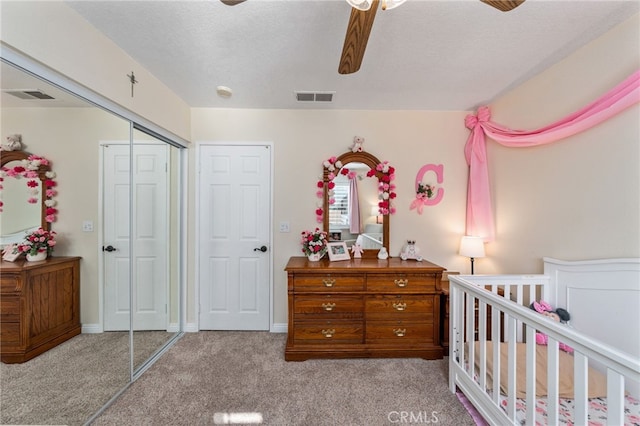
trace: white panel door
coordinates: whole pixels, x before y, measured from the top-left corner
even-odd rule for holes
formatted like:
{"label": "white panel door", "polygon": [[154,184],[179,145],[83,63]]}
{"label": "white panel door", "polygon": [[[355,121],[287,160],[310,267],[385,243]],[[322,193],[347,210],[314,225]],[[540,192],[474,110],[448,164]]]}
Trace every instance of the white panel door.
{"label": "white panel door", "polygon": [[270,265],[268,249],[270,245],[270,201],[271,155],[269,146],[201,145],[199,152],[199,221],[198,244],[200,304],[199,328],[205,330],[269,330],[270,284]]}
{"label": "white panel door", "polygon": [[[167,213],[167,146],[163,144],[138,144],[134,145],[133,178],[134,186],[130,185],[129,161],[130,149],[128,145],[113,144],[104,146],[104,244],[106,248],[113,247],[115,251],[104,251],[105,315],[105,331],[128,330],[130,317],[129,308],[133,306],[133,330],[167,330],[167,246],[168,236]],[[130,265],[129,232],[133,235],[134,288],[130,293]],[[129,189],[133,187],[134,213],[133,227],[129,227]]]}

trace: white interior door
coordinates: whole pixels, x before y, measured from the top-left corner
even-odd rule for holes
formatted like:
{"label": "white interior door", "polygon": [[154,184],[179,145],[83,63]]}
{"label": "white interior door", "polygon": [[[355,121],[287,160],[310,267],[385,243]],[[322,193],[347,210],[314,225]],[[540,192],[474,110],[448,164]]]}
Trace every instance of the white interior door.
{"label": "white interior door", "polygon": [[271,148],[266,145],[201,145],[199,151],[199,217],[198,246],[200,303],[199,328],[209,330],[269,330],[270,282],[270,247]]}
{"label": "white interior door", "polygon": [[[129,330],[130,318],[130,306],[134,307],[133,330],[167,330],[167,248],[168,235],[167,212],[167,146],[163,144],[134,144],[134,173],[130,174],[130,146],[126,144],[103,145],[104,177],[103,199],[104,219],[103,237],[105,314],[104,319],[104,331]],[[130,234],[133,238],[134,289],[130,292]],[[134,227],[129,227],[129,191],[133,187],[134,213]],[[129,185],[132,178],[135,185]]]}

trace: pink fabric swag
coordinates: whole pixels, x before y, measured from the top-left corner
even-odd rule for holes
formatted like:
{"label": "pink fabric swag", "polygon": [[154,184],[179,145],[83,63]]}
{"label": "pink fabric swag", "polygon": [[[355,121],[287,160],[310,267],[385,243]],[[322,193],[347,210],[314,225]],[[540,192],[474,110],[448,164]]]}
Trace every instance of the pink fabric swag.
{"label": "pink fabric swag", "polygon": [[617,114],[640,101],[640,69],[594,102],[558,121],[540,129],[530,131],[513,130],[491,121],[490,111],[487,106],[480,107],[475,115],[469,114],[465,119],[465,126],[472,130],[465,146],[465,155],[469,170],[467,205],[466,230],[467,235],[481,236],[487,241],[493,241],[495,236],[486,153],[486,136],[503,145],[511,147],[528,147],[552,143],[591,128]]}

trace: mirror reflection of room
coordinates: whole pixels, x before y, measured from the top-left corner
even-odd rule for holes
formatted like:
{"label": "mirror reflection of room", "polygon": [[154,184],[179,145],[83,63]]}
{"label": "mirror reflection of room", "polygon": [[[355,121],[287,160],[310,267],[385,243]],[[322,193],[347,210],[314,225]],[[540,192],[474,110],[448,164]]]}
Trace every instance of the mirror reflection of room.
{"label": "mirror reflection of room", "polygon": [[[2,382],[0,424],[84,424],[121,390],[180,332],[180,247],[179,214],[180,148],[136,130],[136,137],[148,140],[167,153],[166,165],[162,164],[163,186],[153,190],[155,194],[141,194],[138,205],[145,205],[144,196],[160,197],[165,203],[157,210],[165,215],[163,240],[156,243],[165,254],[164,287],[155,291],[166,298],[158,309],[165,313],[161,324],[151,328],[137,322],[134,336],[128,312],[131,305],[139,311],[148,311],[149,298],[131,300],[132,289],[145,290],[136,273],[145,275],[144,262],[131,266],[127,257],[111,266],[103,262],[124,252],[129,243],[130,227],[127,220],[118,229],[118,238],[106,240],[102,226],[109,217],[129,218],[131,131],[129,121],[20,70],[2,60],[2,103],[1,125],[3,141],[8,135],[21,134],[22,145],[14,151],[0,150],[0,160],[33,154],[48,159],[55,176],[55,199],[46,205],[46,188],[41,184],[37,187],[26,187],[28,179],[3,176],[2,209],[0,215],[1,247],[22,242],[27,233],[45,224],[56,232],[57,243],[47,259],[28,265],[30,271],[49,270],[55,265],[77,265],[78,305],[73,308],[80,333],[67,336],[44,346],[41,340],[15,340],[25,344],[25,357],[8,353],[15,345],[4,340],[16,336],[26,317],[5,315],[5,302],[18,298],[31,311],[32,305],[27,292],[17,292],[4,281],[28,263],[23,254],[13,262],[2,260],[2,291],[3,307],[0,376]],[[98,195],[105,196],[104,162],[110,147],[121,150],[114,158],[122,172],[113,186],[119,201],[109,205],[118,215],[101,211],[100,205],[105,205]],[[117,329],[109,329],[103,309],[109,297],[125,317]],[[54,99],[22,99],[8,93],[31,87],[36,88]],[[110,293],[113,273],[120,277],[133,277],[133,281],[123,280],[116,292]],[[138,231],[147,231],[139,226],[154,223],[143,214],[138,217]],[[47,222],[44,216],[51,207],[58,211],[54,221]],[[101,239],[114,250],[101,250],[98,244]],[[18,160],[2,165],[11,168],[23,163]],[[64,312],[61,307],[52,306],[53,312]],[[66,281],[55,285],[66,290]],[[142,163],[137,170],[144,170],[148,164]],[[59,299],[47,298],[53,304]],[[134,247],[134,253],[142,248]]]}
{"label": "mirror reflection of room", "polygon": [[370,167],[363,163],[351,162],[343,166],[349,169],[349,174],[338,174],[334,180],[334,203],[329,205],[329,240],[334,241],[342,241],[346,243],[348,248],[356,244],[360,245],[363,249],[380,249],[383,243],[382,226],[377,206],[378,200],[378,181],[373,177],[366,177]]}

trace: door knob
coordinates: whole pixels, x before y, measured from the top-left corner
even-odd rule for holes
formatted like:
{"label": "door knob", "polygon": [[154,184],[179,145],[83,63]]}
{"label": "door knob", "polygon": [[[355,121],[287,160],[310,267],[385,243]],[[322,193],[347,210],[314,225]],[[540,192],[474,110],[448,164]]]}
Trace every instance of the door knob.
{"label": "door knob", "polygon": [[254,251],[260,251],[264,253],[265,252],[268,250],[266,246],[264,245],[258,248],[254,248]]}
{"label": "door knob", "polygon": [[108,252],[112,252],[117,250],[117,249],[110,245],[109,245],[106,247],[103,246],[102,250]]}

